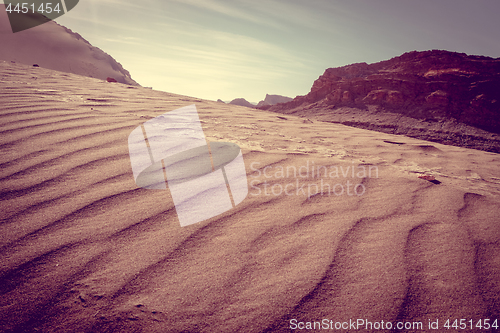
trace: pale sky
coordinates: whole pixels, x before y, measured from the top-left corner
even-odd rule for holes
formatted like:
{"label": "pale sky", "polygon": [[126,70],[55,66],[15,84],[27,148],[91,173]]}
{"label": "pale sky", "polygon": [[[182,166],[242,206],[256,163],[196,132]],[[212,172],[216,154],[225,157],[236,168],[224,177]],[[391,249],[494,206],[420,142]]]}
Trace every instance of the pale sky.
{"label": "pale sky", "polygon": [[75,8],[55,21],[80,34],[92,44],[107,52],[123,65],[140,84],[159,90],[212,100],[231,100],[240,96],[254,103],[264,99],[266,93],[293,97],[307,94],[315,80],[328,68],[359,62],[371,63],[392,58],[408,51],[439,49],[500,58],[500,0],[330,0],[140,0],[81,0]]}

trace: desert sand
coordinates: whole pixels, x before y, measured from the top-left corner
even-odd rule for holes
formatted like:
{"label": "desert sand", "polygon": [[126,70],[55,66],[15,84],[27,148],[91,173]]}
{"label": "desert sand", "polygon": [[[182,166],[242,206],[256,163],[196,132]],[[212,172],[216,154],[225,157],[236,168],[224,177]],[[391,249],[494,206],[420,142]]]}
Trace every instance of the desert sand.
{"label": "desert sand", "polygon": [[[131,77],[129,72],[119,63],[108,54],[91,44],[80,35],[63,26],[51,21],[27,30],[13,33],[4,4],[0,4],[0,61],[20,63],[26,65],[36,65],[40,67],[99,79],[114,78],[119,82],[134,85],[139,85]],[[29,22],[33,18],[27,15],[23,18]]]}
{"label": "desert sand", "polygon": [[[299,328],[326,323],[338,331],[389,332],[388,325],[409,324],[403,331],[429,331],[429,321],[440,325],[433,332],[446,331],[445,320],[465,319],[469,331],[492,332],[474,327],[479,320],[492,322],[500,316],[500,155],[334,124],[193,98],[7,62],[0,62],[1,219],[0,230],[0,332],[269,332],[314,331]],[[195,103],[208,141],[234,142],[242,148],[250,189],[247,198],[232,210],[200,223],[181,228],[168,190],[157,191],[138,188],[133,179],[127,143],[129,133],[144,122],[166,112]],[[345,322],[369,321],[373,327],[344,327]],[[421,175],[434,176],[435,182],[422,179]]]}

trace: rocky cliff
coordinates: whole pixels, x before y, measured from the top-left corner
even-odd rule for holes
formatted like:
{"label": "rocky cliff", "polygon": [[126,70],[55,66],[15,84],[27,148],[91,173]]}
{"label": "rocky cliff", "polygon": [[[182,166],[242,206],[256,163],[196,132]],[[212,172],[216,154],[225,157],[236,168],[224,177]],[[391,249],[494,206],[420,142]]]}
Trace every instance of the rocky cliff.
{"label": "rocky cliff", "polygon": [[257,105],[257,107],[259,107],[267,105],[274,105],[280,103],[285,103],[293,100],[292,98],[284,96],[278,95],[272,95],[266,94],[266,96],[264,100],[260,101]]}
{"label": "rocky cliff", "polygon": [[260,108],[282,113],[293,113],[326,121],[339,122],[348,125],[398,134],[402,134],[444,143],[491,151],[500,152],[500,98],[500,58],[481,57],[445,51],[433,50],[421,52],[413,51],[392,59],[372,64],[360,63],[337,68],[330,68],[314,82],[310,92],[304,96],[298,96],[291,102]]}

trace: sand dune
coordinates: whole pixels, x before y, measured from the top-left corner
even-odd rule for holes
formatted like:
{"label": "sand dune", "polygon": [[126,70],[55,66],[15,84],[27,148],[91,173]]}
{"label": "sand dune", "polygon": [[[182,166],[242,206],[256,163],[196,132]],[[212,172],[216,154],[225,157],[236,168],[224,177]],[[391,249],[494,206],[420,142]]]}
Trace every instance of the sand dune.
{"label": "sand dune", "polygon": [[[361,319],[376,322],[422,322],[422,330],[415,326],[404,331],[430,331],[427,323],[439,320],[439,331],[445,331],[446,319],[493,320],[500,318],[500,155],[438,144],[415,139],[343,126],[187,97],[11,63],[0,63],[0,184],[2,220],[0,226],[0,326],[3,332],[284,332],[294,331],[292,323],[332,320],[332,325]],[[169,192],[140,189],[134,184],[127,145],[128,134],[141,123],[162,113],[195,103],[208,140],[234,142],[242,148],[249,181],[249,195],[239,206],[215,218],[181,228]],[[417,177],[424,174],[434,176],[439,185]],[[388,329],[358,328],[362,331],[392,331]]]}
{"label": "sand dune", "polygon": [[[106,80],[108,76],[122,83],[138,86],[139,84],[132,79],[129,72],[119,63],[108,54],[98,48],[93,46],[80,35],[52,21],[48,22],[30,29],[13,33],[4,4],[0,4],[0,45],[0,60],[28,65],[37,65],[44,68]],[[31,16],[21,16],[16,19],[24,18],[29,21]],[[30,25],[20,24],[25,27]]]}

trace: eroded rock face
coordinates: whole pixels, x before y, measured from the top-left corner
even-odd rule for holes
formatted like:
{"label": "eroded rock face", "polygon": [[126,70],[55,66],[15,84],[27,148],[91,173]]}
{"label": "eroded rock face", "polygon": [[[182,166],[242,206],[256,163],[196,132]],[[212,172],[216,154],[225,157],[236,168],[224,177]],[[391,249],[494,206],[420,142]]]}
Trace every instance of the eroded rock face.
{"label": "eroded rock face", "polygon": [[443,107],[447,107],[449,104],[449,94],[446,92],[442,90],[437,90],[428,95],[425,99],[426,101],[426,105],[429,107],[437,107],[435,108]]}
{"label": "eroded rock face", "polygon": [[272,95],[266,94],[266,96],[264,100],[260,101],[257,105],[257,107],[268,105],[274,105],[280,103],[285,103],[290,101],[293,99],[288,97],[279,95]]}
{"label": "eroded rock face", "polygon": [[310,92],[304,96],[298,96],[288,103],[261,107],[273,111],[291,113],[306,108],[310,110],[315,109],[323,111],[327,109],[333,112],[339,108],[352,107],[367,111],[369,106],[376,106],[382,112],[399,113],[411,118],[420,119],[432,118],[437,121],[451,120],[495,133],[500,133],[500,59],[480,56],[470,56],[462,53],[434,50],[421,52],[413,51],[392,59],[373,64],[359,63],[337,68],[330,68],[314,82]]}

